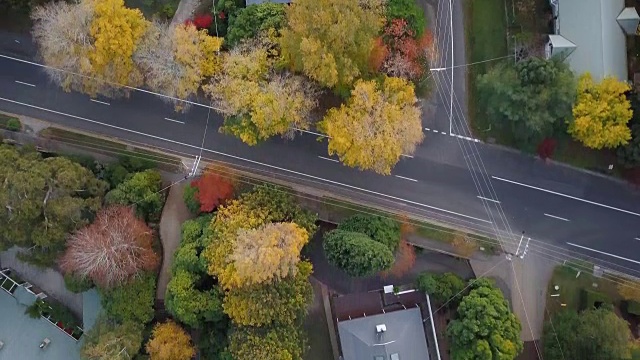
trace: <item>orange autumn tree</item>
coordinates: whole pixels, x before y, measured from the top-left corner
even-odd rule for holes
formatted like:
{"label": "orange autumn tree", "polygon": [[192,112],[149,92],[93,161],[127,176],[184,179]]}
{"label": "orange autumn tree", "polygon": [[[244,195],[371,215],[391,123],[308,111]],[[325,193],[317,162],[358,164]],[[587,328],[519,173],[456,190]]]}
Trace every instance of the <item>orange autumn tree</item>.
{"label": "orange autumn tree", "polygon": [[394,19],[384,28],[384,39],[388,48],[388,53],[383,62],[381,68],[388,76],[400,77],[411,80],[415,80],[421,77],[425,70],[422,63],[429,51],[428,49],[433,40],[431,35],[428,31],[419,38],[415,38],[415,33],[409,26],[406,20],[402,19]]}
{"label": "orange autumn tree", "polygon": [[235,182],[232,175],[228,175],[229,172],[221,168],[211,168],[206,170],[204,174],[199,178],[191,182],[191,186],[197,189],[194,196],[199,202],[201,212],[210,212],[223,202],[233,196]]}
{"label": "orange autumn tree", "polygon": [[155,269],[159,263],[159,258],[152,248],[153,238],[153,232],[141,219],[137,218],[132,207],[117,205],[105,208],[98,213],[95,221],[72,235],[67,243],[67,248],[60,261],[60,266],[63,272],[84,278],[88,278],[103,289],[107,289],[128,282],[135,276],[143,272]]}

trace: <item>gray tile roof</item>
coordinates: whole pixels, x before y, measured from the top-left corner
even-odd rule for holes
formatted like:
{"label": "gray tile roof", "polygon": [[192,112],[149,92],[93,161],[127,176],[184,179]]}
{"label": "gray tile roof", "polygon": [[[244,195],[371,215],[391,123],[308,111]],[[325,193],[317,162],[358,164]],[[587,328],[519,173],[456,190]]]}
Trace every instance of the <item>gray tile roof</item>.
{"label": "gray tile roof", "polygon": [[[14,360],[18,359],[33,360],[43,359],[50,360],[80,360],[79,351],[82,342],[77,342],[53,325],[42,318],[34,319],[25,314],[26,306],[21,304],[16,297],[21,299],[26,298],[26,291],[20,286],[14,293],[15,297],[0,289],[0,340],[5,344],[0,351],[0,360]],[[38,347],[45,338],[49,338],[52,342],[43,350]]]}
{"label": "gray tile roof", "polygon": [[[339,322],[338,329],[343,356],[345,360],[378,360],[377,356],[382,356],[384,360],[392,360],[393,354],[398,354],[398,360],[429,360],[429,356],[420,309],[416,307],[405,310],[401,310]],[[385,324],[386,330],[381,336],[376,333],[376,325]]]}

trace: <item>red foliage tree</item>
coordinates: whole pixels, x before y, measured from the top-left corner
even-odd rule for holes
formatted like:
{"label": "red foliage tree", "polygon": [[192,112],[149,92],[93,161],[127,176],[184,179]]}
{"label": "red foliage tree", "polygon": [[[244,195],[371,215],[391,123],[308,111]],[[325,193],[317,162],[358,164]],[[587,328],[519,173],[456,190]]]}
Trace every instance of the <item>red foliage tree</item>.
{"label": "red foliage tree", "polygon": [[420,39],[420,42],[416,41],[414,32],[410,29],[406,20],[402,19],[393,19],[384,30],[384,37],[390,49],[390,56],[386,57],[383,68],[388,75],[412,79],[416,79],[421,76],[424,70],[421,65],[420,61],[420,57],[424,55],[421,47],[426,40]]}
{"label": "red foliage tree", "polygon": [[153,238],[153,232],[141,219],[137,218],[134,211],[131,207],[116,205],[101,210],[93,223],[78,231],[70,237],[67,243],[67,248],[59,263],[61,268],[64,272],[91,279],[94,283],[103,288],[109,288],[129,281],[140,272],[154,270],[159,265],[159,258],[152,248]]}
{"label": "red foliage tree", "polygon": [[541,159],[546,159],[552,157],[555,151],[557,145],[557,141],[555,139],[551,138],[546,138],[538,145],[537,150],[537,152]]}
{"label": "red foliage tree", "polygon": [[193,25],[198,29],[204,29],[209,28],[213,21],[213,16],[210,14],[200,14],[202,15],[198,15],[193,19],[187,19],[185,22],[186,25]]}
{"label": "red foliage tree", "polygon": [[219,174],[224,170],[219,169],[215,170],[207,170],[203,176],[191,182],[191,186],[194,186],[198,188],[196,196],[201,205],[200,211],[205,212],[211,212],[224,201],[232,197],[234,189],[234,181],[228,177],[224,177]]}

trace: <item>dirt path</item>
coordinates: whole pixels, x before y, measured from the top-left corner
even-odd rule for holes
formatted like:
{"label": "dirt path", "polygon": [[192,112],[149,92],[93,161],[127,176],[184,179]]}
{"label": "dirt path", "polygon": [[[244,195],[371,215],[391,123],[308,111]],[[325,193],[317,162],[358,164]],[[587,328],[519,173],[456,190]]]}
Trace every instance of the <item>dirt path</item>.
{"label": "dirt path", "polygon": [[157,285],[156,299],[163,300],[165,295],[167,285],[170,279],[170,270],[174,254],[180,243],[181,237],[181,226],[183,222],[193,217],[186,207],[183,200],[183,193],[184,187],[188,185],[190,181],[185,181],[171,187],[168,197],[163,210],[160,222],[160,237],[163,248],[163,261]]}

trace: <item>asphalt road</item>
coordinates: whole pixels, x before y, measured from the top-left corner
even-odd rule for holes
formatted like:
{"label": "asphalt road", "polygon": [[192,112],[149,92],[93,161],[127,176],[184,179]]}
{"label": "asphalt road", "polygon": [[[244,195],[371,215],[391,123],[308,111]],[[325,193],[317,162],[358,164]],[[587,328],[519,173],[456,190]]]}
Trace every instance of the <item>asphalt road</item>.
{"label": "asphalt road", "polygon": [[425,129],[425,141],[412,158],[403,158],[388,177],[345,167],[326,154],[326,141],[317,141],[317,135],[304,133],[291,140],[274,139],[255,147],[250,147],[217,131],[222,122],[221,116],[205,106],[192,106],[188,112],[177,114],[156,95],[134,91],[128,99],[91,99],[85,94],[67,93],[49,83],[41,67],[0,56],[0,110],[21,114],[71,127],[172,150],[192,157],[200,153],[200,145],[204,143],[203,157],[220,160],[337,194],[354,197],[440,221],[488,233],[498,230],[512,252],[522,231],[534,239],[531,244],[532,252],[542,256],[564,259],[572,255],[593,257],[602,265],[640,276],[640,194],[624,184],[564,167],[546,164],[533,158],[448,134],[448,129]]}

